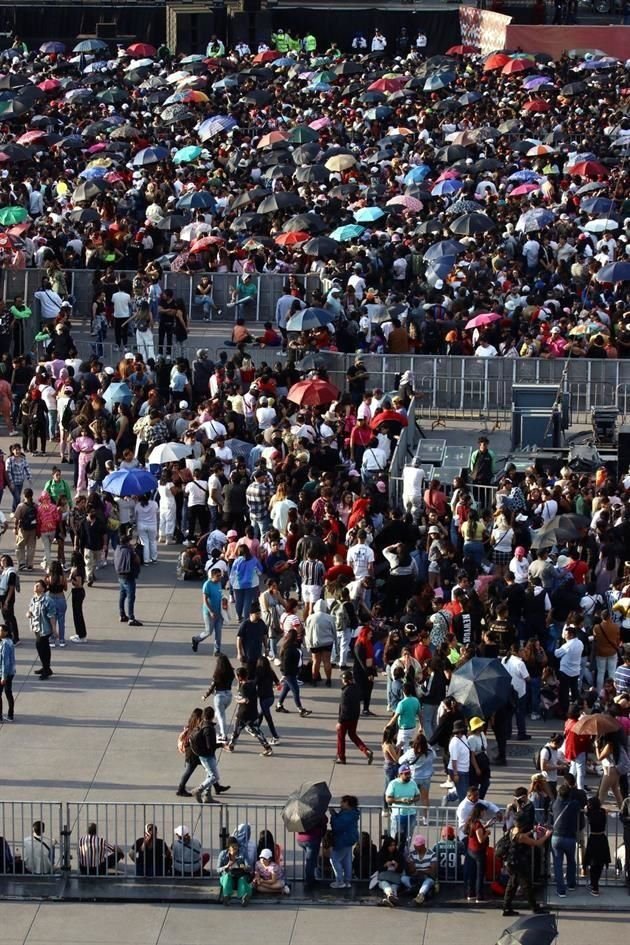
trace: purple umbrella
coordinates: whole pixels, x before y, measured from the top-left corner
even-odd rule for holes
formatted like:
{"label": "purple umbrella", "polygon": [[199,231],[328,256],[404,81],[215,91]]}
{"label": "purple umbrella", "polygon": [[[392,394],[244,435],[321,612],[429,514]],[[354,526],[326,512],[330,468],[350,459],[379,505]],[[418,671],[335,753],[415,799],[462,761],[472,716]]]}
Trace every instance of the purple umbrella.
{"label": "purple umbrella", "polygon": [[524,80],[523,87],[528,90],[535,90],[543,86],[552,86],[553,84],[547,76],[532,76]]}
{"label": "purple umbrella", "polygon": [[433,186],[431,190],[432,195],[443,196],[455,193],[464,186],[462,180],[454,179],[448,179],[441,181]]}

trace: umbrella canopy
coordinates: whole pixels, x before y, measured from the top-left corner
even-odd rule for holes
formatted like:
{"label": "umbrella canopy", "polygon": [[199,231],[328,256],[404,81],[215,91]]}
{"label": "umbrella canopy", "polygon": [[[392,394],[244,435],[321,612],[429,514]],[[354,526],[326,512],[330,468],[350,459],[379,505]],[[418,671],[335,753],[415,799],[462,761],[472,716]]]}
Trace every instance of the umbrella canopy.
{"label": "umbrella canopy", "polygon": [[330,322],[332,317],[331,313],[321,308],[312,307],[303,309],[292,316],[287,323],[287,331],[305,331],[324,326]]}
{"label": "umbrella canopy", "polygon": [[4,226],[10,226],[24,222],[28,218],[28,214],[25,208],[20,206],[8,206],[0,209],[0,224]]}
{"label": "umbrella canopy", "polygon": [[474,657],[453,673],[447,694],[454,697],[461,706],[466,717],[476,716],[485,719],[489,718],[494,712],[501,709],[510,702],[512,689],[511,676],[499,659],[487,659]]}
{"label": "umbrella canopy", "polygon": [[295,791],[290,794],[282,813],[282,818],[288,831],[293,832],[301,832],[310,830],[317,826],[328,808],[331,798],[331,793],[326,782],[305,782]]}
{"label": "umbrella canopy", "polygon": [[423,258],[426,261],[433,261],[445,256],[452,256],[465,251],[467,247],[462,243],[456,240],[449,239],[436,242],[424,253]]}
{"label": "umbrella canopy", "polygon": [[329,234],[331,238],[339,242],[349,242],[361,235],[364,231],[364,227],[357,224],[349,224],[338,227]]}
{"label": "umbrella canopy", "polygon": [[501,315],[494,313],[482,313],[475,316],[466,323],[465,328],[468,329],[472,328],[483,327],[501,319]]}
{"label": "umbrella canopy", "polygon": [[622,261],[618,261],[604,266],[596,273],[595,278],[601,283],[612,283],[626,282],[630,281],[630,262]]}
{"label": "umbrella canopy", "polygon": [[496,224],[490,217],[485,214],[477,212],[473,212],[461,216],[455,219],[450,225],[451,232],[457,235],[464,236],[469,236],[490,231],[496,228]]}
{"label": "umbrella canopy", "polygon": [[609,170],[606,166],[596,161],[590,160],[583,160],[567,168],[567,173],[577,176],[595,177],[602,176],[608,176]]}
{"label": "umbrella canopy", "polygon": [[257,213],[262,214],[274,213],[280,210],[291,208],[297,208],[299,209],[304,207],[304,201],[296,193],[279,191],[263,200],[258,206]]}
{"label": "umbrella canopy", "polygon": [[323,236],[313,238],[303,245],[303,250],[307,255],[320,257],[325,259],[329,257],[334,256],[338,253],[340,248],[338,242],[327,237]]}
{"label": "umbrella canopy", "polygon": [[552,913],[530,915],[520,918],[509,927],[498,940],[496,945],[551,945],[558,935],[556,916]]}
{"label": "umbrella canopy", "polygon": [[139,167],[157,163],[167,160],[170,155],[168,149],[161,147],[148,147],[137,152],[133,159],[132,163],[135,167]]}
{"label": "umbrella canopy", "polygon": [[134,469],[130,470],[118,470],[106,476],[102,483],[103,491],[116,496],[138,496],[153,492],[158,486],[156,478],[149,472],[143,469]]}
{"label": "umbrella canopy", "polygon": [[376,414],[370,421],[370,428],[377,431],[381,425],[386,424],[399,427],[408,427],[408,420],[406,416],[394,410],[386,409]]}
{"label": "umbrella canopy", "polygon": [[170,462],[176,462],[189,456],[191,448],[185,444],[177,442],[170,442],[156,446],[149,455],[148,460],[149,464],[162,464]]}
{"label": "umbrella canopy", "polygon": [[618,721],[613,717],[609,715],[600,713],[589,715],[585,715],[576,722],[574,729],[576,735],[586,735],[598,737],[619,731],[620,725]]}
{"label": "umbrella canopy", "polygon": [[133,393],[130,387],[124,382],[114,382],[108,386],[103,396],[107,406],[111,410],[114,404],[121,404],[128,405],[132,402]]}
{"label": "umbrella canopy", "polygon": [[[304,406],[314,406],[330,404],[338,399],[340,395],[339,390],[332,383],[316,378],[316,379],[301,381],[292,386],[288,393],[287,398],[292,402]],[[289,331],[290,320],[286,327]]]}
{"label": "umbrella canopy", "polygon": [[541,528],[536,534],[532,543],[533,548],[544,548],[576,539],[591,525],[588,517],[575,514],[562,514],[557,516]]}

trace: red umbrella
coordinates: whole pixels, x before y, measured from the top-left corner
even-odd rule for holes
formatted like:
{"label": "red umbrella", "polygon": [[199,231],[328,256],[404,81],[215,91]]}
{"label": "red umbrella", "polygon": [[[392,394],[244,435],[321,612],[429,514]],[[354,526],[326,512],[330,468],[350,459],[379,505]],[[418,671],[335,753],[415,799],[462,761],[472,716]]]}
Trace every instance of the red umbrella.
{"label": "red umbrella", "polygon": [[447,49],[445,55],[471,55],[479,52],[479,47],[471,45],[463,45],[455,45]]}
{"label": "red umbrella", "polygon": [[266,50],[266,51],[259,53],[254,57],[253,62],[256,63],[262,63],[271,62],[279,58],[280,58],[280,53],[275,50]]}
{"label": "red umbrella", "polygon": [[480,313],[468,321],[465,326],[466,329],[479,327],[483,327],[495,321],[500,320],[502,316],[496,313]]}
{"label": "red umbrella", "polygon": [[156,49],[153,45],[146,43],[139,42],[131,45],[127,48],[126,52],[131,55],[138,58],[154,58],[156,55]]}
{"label": "red umbrella", "polygon": [[408,427],[408,418],[404,415],[395,410],[387,409],[376,414],[370,421],[370,428],[375,431],[383,424],[397,424],[401,427]]}
{"label": "red umbrella", "polygon": [[338,399],[340,395],[339,391],[331,382],[316,378],[316,379],[300,381],[294,385],[289,391],[287,397],[292,402],[304,406],[310,406],[327,405]]}
{"label": "red umbrella", "polygon": [[588,160],[576,163],[567,169],[567,173],[572,175],[594,177],[602,175],[608,176],[610,170],[604,165],[598,162]]}
{"label": "red umbrella", "polygon": [[292,246],[301,244],[306,242],[312,237],[309,233],[302,231],[296,231],[279,234],[275,239],[276,243],[281,246]]}
{"label": "red umbrella", "polygon": [[287,141],[288,135],[280,131],[273,131],[261,137],[257,145],[257,149],[260,149],[272,147],[274,144],[278,144]]}
{"label": "red umbrella", "polygon": [[29,146],[27,145],[38,142],[46,137],[46,132],[39,130],[32,130],[26,132],[16,139],[17,144]]}
{"label": "red umbrella", "polygon": [[11,249],[15,248],[18,243],[16,237],[12,237],[8,232],[2,232],[0,235],[0,249]]}
{"label": "red umbrella", "polygon": [[204,251],[215,245],[224,244],[224,239],[217,236],[207,236],[197,240],[191,245],[190,250],[191,253],[195,253]]}
{"label": "red umbrella", "polygon": [[401,76],[399,77],[383,77],[375,81],[368,86],[368,91],[393,92],[401,90],[409,80],[407,76]]}
{"label": "red umbrella", "polygon": [[545,112],[551,110],[551,105],[548,101],[540,99],[535,99],[527,102],[522,106],[524,111],[531,112]]}
{"label": "red umbrella", "polygon": [[59,80],[48,78],[39,83],[37,87],[44,92],[51,93],[56,91],[60,88],[61,84]]}
{"label": "red umbrella", "polygon": [[526,71],[535,68],[535,63],[528,59],[511,59],[502,67],[501,71],[502,75],[508,75]]}
{"label": "red umbrella", "polygon": [[508,197],[518,197],[526,195],[530,193],[539,189],[541,185],[534,183],[524,183],[514,188],[508,195]]}
{"label": "red umbrella", "polygon": [[509,56],[500,52],[490,55],[484,64],[483,71],[494,71],[502,68],[509,60]]}

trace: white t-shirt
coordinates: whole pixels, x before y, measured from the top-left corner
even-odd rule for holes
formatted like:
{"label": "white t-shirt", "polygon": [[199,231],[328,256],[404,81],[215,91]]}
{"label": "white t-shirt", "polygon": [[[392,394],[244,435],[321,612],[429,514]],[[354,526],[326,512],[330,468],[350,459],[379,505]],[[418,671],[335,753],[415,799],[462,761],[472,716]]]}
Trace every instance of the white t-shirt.
{"label": "white t-shirt", "polygon": [[467,773],[470,769],[470,750],[468,746],[468,741],[466,736],[453,736],[450,740],[448,745],[449,757],[449,767],[452,767],[454,761],[457,765],[457,773]]}
{"label": "white t-shirt", "polygon": [[125,319],[130,317],[131,311],[131,304],[132,300],[130,295],[126,292],[119,290],[112,295],[113,311],[114,318]]}
{"label": "white t-shirt", "polygon": [[373,550],[365,544],[356,544],[349,548],[347,554],[347,564],[351,566],[354,572],[356,580],[368,576],[371,572],[371,566],[373,565],[375,557]]}
{"label": "white t-shirt", "polygon": [[513,688],[519,698],[523,697],[526,693],[526,682],[529,677],[526,665],[523,660],[516,656],[512,655],[503,660],[503,665],[510,674]]}

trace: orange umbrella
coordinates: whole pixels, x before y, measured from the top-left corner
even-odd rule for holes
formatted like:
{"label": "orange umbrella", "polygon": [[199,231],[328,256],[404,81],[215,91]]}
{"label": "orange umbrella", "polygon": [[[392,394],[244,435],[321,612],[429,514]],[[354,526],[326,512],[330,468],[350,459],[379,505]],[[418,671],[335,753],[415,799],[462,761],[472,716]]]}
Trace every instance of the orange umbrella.
{"label": "orange umbrella", "polygon": [[307,242],[310,238],[310,234],[302,231],[296,231],[292,232],[282,233],[275,238],[276,243],[281,246],[292,246]]}
{"label": "orange umbrella", "polygon": [[528,59],[520,59],[511,59],[502,67],[501,71],[502,75],[508,75],[530,70],[535,68],[535,63]]}
{"label": "orange umbrella", "polygon": [[281,143],[287,141],[288,135],[280,131],[274,131],[262,136],[257,145],[257,149],[262,149],[271,147],[275,144]]}
{"label": "orange umbrella", "polygon": [[215,245],[218,245],[224,243],[224,239],[217,236],[206,236],[196,241],[191,245],[190,250],[191,253],[195,253],[204,251]]}
{"label": "orange umbrella", "polygon": [[545,112],[551,110],[551,104],[545,100],[540,99],[536,100],[532,100],[525,103],[522,107],[524,111],[531,112]]}
{"label": "orange umbrella", "polygon": [[280,53],[275,50],[266,50],[266,51],[259,53],[254,57],[253,62],[256,63],[260,63],[271,62],[280,57]]}
{"label": "orange umbrella", "polygon": [[495,71],[502,68],[509,60],[509,56],[501,52],[490,55],[484,64],[483,69],[484,72],[489,71]]}

